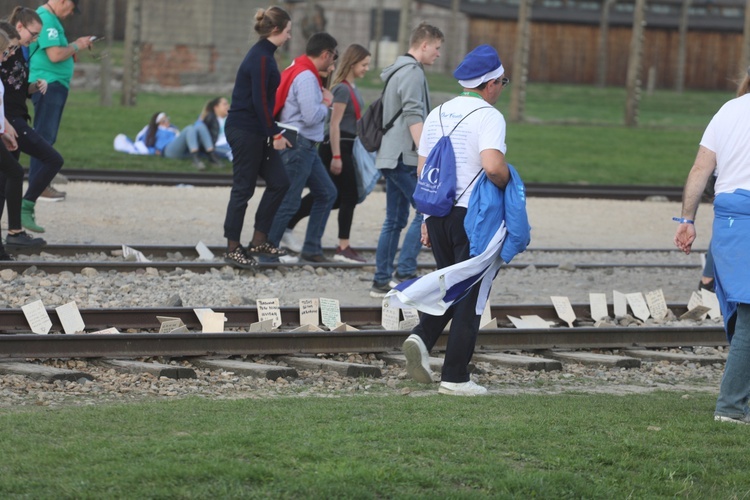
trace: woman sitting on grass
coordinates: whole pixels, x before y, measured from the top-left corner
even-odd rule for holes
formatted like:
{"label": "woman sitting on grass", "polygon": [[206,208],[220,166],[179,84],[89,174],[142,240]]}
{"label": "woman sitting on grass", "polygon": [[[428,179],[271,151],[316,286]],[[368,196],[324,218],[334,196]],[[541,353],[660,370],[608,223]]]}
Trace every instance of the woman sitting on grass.
{"label": "woman sitting on grass", "polygon": [[226,138],[225,131],[225,123],[227,118],[230,105],[227,99],[223,97],[216,97],[206,103],[198,120],[195,124],[197,128],[204,124],[210,134],[214,147],[214,152],[216,156],[230,160],[232,159],[231,150]]}
{"label": "woman sitting on grass", "polygon": [[219,165],[219,161],[214,154],[214,145],[209,131],[203,122],[186,126],[182,131],[171,124],[168,115],[163,112],[157,112],[152,117],[147,127],[140,132],[136,138],[136,143],[143,141],[150,154],[176,159],[190,157],[196,169],[202,170],[206,168],[200,157],[201,148],[206,152],[211,163]]}

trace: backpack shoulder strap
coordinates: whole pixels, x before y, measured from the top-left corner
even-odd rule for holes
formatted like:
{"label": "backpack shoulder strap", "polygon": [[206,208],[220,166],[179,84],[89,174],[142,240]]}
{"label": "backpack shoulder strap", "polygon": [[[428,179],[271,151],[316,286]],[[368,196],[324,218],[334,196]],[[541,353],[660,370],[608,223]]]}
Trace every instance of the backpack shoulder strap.
{"label": "backpack shoulder strap", "polygon": [[[482,109],[493,109],[492,106],[483,106],[473,110],[460,119],[461,120],[456,124],[448,135],[450,136],[462,122],[472,114],[477,111],[481,110]],[[442,127],[442,121],[441,123],[441,129]]]}
{"label": "backpack shoulder strap", "polygon": [[[465,193],[473,184],[479,176],[483,171],[483,169],[480,169],[469,184],[467,186],[455,200],[454,203],[454,207],[458,203],[461,198]],[[451,131],[449,135],[453,133],[460,123],[470,115],[476,111],[483,109],[492,109],[492,106],[483,106],[473,110],[462,118]]]}
{"label": "backpack shoulder strap", "polygon": [[[389,122],[381,129],[386,132],[392,128],[395,122],[402,113],[404,108],[399,108],[399,109]],[[404,68],[408,66],[418,66],[415,62],[414,64],[406,64],[400,67],[393,72],[388,78],[385,83],[381,96],[384,97],[386,88],[392,77],[399,71]]]}

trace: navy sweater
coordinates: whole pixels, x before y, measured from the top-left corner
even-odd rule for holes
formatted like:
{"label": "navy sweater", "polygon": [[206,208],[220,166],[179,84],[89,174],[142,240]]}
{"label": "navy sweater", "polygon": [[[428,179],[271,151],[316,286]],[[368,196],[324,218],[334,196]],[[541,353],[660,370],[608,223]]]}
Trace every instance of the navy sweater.
{"label": "navy sweater", "polygon": [[258,41],[248,52],[238,70],[232,96],[226,127],[246,130],[261,136],[270,137],[280,132],[279,128],[275,123],[273,116],[276,91],[280,81],[280,72],[273,56],[278,47],[265,38]]}

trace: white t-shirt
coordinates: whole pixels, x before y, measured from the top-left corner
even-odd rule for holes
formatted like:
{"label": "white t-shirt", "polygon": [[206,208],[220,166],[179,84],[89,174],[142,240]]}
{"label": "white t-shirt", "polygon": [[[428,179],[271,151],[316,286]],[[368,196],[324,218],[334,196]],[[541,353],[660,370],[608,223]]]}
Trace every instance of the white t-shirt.
{"label": "white t-shirt", "polygon": [[730,193],[738,189],[750,190],[750,93],[746,95],[730,100],[714,116],[705,131],[701,140],[700,145],[714,152],[717,160],[715,194]]}
{"label": "white t-shirt", "polygon": [[[506,125],[503,115],[495,108],[480,98],[468,96],[459,96],[432,110],[425,121],[422,133],[418,152],[420,156],[427,157],[430,151],[441,137],[450,133],[459,121],[475,109],[482,108],[474,112],[463,121],[450,136],[456,158],[457,172],[456,196],[458,199],[457,206],[467,207],[476,181],[472,182],[482,169],[480,153],[485,150],[494,149],[506,154],[505,133],[506,135]],[[442,117],[442,131],[439,123]]]}

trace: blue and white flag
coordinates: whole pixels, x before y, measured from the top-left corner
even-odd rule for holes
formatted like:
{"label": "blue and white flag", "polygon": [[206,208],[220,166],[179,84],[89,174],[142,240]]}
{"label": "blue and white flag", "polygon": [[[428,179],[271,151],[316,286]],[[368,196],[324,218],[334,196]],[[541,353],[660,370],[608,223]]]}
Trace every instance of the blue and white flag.
{"label": "blue and white flag", "polygon": [[385,296],[390,299],[390,304],[397,307],[410,307],[415,308],[422,312],[436,316],[441,316],[456,302],[462,299],[475,284],[481,282],[476,308],[476,315],[482,314],[489,296],[492,283],[503,262],[500,255],[506,236],[506,229],[504,221],[498,229],[483,253],[467,260],[442,269],[437,270],[427,275],[401,283]]}

